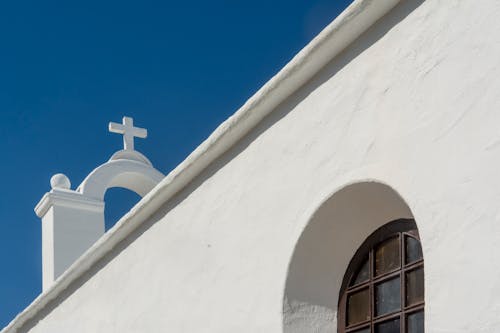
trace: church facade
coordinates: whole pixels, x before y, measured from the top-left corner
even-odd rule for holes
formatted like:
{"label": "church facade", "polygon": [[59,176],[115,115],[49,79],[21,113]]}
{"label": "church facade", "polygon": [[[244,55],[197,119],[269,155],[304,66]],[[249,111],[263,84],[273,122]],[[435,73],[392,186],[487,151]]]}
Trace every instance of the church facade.
{"label": "church facade", "polygon": [[[493,0],[356,0],[181,164],[144,195],[141,201],[110,230],[95,242],[58,277],[48,281],[43,293],[2,331],[42,333],[133,332],[371,332],[499,332],[500,322],[500,263],[497,246],[500,242],[500,69],[500,3]],[[61,177],[53,185],[69,187]]]}

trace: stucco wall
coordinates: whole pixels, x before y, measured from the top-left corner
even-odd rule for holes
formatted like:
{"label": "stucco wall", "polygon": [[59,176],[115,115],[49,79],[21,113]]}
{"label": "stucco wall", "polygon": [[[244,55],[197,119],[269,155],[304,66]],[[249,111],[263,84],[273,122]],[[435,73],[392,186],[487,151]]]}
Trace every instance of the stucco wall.
{"label": "stucco wall", "polygon": [[267,118],[246,138],[227,153],[108,256],[22,329],[31,332],[283,332],[283,304],[289,264],[298,240],[317,209],[332,195],[347,184],[370,179],[386,184],[397,192],[415,217],[424,247],[425,268],[426,332],[497,332],[500,321],[500,267],[496,246],[500,241],[499,207],[500,191],[500,111],[500,2],[493,0],[405,0]]}

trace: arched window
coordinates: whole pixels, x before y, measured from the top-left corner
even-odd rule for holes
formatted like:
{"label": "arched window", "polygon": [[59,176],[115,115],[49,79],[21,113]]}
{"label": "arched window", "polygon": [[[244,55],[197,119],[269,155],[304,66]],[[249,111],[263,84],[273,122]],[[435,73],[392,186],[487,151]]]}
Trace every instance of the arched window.
{"label": "arched window", "polygon": [[338,332],[367,333],[424,333],[424,266],[422,250],[416,225],[414,221],[405,219],[391,222],[376,230],[361,246],[352,259],[344,277],[339,301],[338,324]]}

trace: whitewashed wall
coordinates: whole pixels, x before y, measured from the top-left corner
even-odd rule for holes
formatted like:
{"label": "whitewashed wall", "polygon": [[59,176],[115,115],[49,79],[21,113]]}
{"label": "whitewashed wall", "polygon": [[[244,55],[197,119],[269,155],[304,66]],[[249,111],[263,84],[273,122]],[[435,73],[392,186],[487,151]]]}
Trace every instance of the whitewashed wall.
{"label": "whitewashed wall", "polygon": [[[301,309],[293,309],[294,297],[307,299],[308,290],[287,280],[289,265],[302,232],[327,200],[348,184],[373,180],[389,186],[379,186],[402,200],[386,216],[411,215],[415,217],[425,248],[426,332],[498,332],[500,323],[500,262],[497,250],[500,238],[500,2],[494,0],[406,0],[324,69],[317,77],[283,104],[244,140],[230,151],[101,263],[26,325],[22,331],[39,332],[273,332],[335,329],[335,308],[299,320]],[[335,253],[317,257],[338,276],[342,276],[349,257],[374,225],[366,225],[359,234],[341,234],[343,219],[331,218],[331,234],[322,236],[318,241],[349,239],[341,261]],[[326,292],[336,296],[339,281],[323,281]],[[332,319],[332,326],[315,322],[321,316]],[[358,203],[360,211],[365,209],[365,200]]]}

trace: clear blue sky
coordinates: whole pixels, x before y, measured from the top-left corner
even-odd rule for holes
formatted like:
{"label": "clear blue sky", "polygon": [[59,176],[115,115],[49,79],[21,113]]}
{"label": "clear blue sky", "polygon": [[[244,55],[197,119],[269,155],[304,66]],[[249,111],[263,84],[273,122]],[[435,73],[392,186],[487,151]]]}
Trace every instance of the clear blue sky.
{"label": "clear blue sky", "polygon": [[[352,1],[347,0],[241,1],[97,1],[3,1],[0,7],[0,136],[2,188],[0,199],[0,259],[2,270],[0,276],[0,327],[4,327],[41,292],[41,224],[32,209],[49,188],[49,179],[54,173],[65,172],[75,188],[88,173],[121,147],[121,135],[107,133],[108,121],[120,122],[123,115],[133,116],[137,125],[149,129],[149,138],[136,140],[136,149],[144,153],[162,172],[167,173],[177,165],[223,121],[235,111]],[[137,195],[114,189],[107,194],[106,221],[108,228],[137,201]]]}

